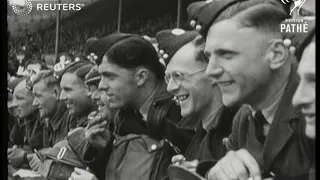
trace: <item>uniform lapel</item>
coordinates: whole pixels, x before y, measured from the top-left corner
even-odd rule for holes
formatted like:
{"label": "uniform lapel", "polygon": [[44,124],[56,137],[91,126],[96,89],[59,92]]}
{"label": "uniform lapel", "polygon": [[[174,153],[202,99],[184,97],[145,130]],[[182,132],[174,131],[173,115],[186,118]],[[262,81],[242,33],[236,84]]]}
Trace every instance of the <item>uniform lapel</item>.
{"label": "uniform lapel", "polygon": [[274,159],[280,152],[284,147],[294,132],[291,125],[292,121],[298,121],[301,116],[301,111],[293,107],[292,102],[292,98],[298,85],[299,81],[296,73],[295,68],[291,68],[292,71],[289,77],[290,78],[286,88],[283,96],[280,102],[280,104],[274,119],[270,127],[266,140],[264,149],[264,153],[263,155],[266,168],[269,168],[272,163]]}

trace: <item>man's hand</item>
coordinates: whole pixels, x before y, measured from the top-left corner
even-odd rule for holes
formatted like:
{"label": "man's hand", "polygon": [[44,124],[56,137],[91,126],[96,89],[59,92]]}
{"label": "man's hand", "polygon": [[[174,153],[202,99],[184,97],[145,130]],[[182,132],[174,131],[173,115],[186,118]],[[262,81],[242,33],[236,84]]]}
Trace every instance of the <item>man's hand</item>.
{"label": "man's hand", "polygon": [[254,180],[261,180],[261,174],[259,165],[257,162],[251,155],[248,151],[244,149],[241,149],[237,151],[230,151],[220,160],[218,162],[214,167],[209,170],[208,177],[209,180],[246,180],[251,177]]}
{"label": "man's hand", "polygon": [[26,152],[22,149],[18,148],[16,145],[12,148],[9,148],[7,151],[7,155],[9,163],[11,163],[14,167],[18,168],[22,166],[25,162],[25,154]]}
{"label": "man's hand", "polygon": [[101,135],[105,135],[102,133],[105,132],[106,128],[106,126],[107,122],[105,121],[98,123],[90,127],[89,126],[89,122],[88,125],[85,129],[85,138],[88,139],[94,139],[95,136],[99,134]]}
{"label": "man's hand", "polygon": [[181,166],[187,169],[192,172],[196,172],[196,169],[199,163],[199,161],[197,160],[190,161],[186,161],[186,159],[183,155],[179,154],[180,155],[173,156],[172,161],[173,164]]}
{"label": "man's hand", "polygon": [[75,167],[74,171],[71,175],[68,180],[98,180],[95,175],[85,170],[81,169]]}
{"label": "man's hand", "polygon": [[178,155],[173,156],[171,160],[173,164],[178,165],[179,165],[183,162],[187,160],[186,159],[182,154],[178,154]]}
{"label": "man's hand", "polygon": [[99,115],[97,111],[95,111],[91,112],[88,116],[88,123],[86,128],[89,129],[93,126],[99,124],[103,122],[103,120],[100,114]]}
{"label": "man's hand", "polygon": [[42,163],[41,161],[35,153],[34,153],[27,155],[27,158],[29,162],[29,164],[32,170],[37,171],[38,171],[38,170]]}

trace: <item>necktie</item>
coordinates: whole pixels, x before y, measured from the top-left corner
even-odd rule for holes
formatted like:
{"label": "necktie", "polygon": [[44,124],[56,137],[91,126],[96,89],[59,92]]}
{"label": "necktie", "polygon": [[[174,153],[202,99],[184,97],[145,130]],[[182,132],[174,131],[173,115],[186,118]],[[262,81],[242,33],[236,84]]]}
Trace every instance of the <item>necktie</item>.
{"label": "necktie", "polygon": [[264,123],[265,125],[267,121],[266,120],[261,111],[258,111],[255,116],[254,118],[255,128],[255,133],[256,137],[261,144],[264,144],[265,139],[264,130]]}

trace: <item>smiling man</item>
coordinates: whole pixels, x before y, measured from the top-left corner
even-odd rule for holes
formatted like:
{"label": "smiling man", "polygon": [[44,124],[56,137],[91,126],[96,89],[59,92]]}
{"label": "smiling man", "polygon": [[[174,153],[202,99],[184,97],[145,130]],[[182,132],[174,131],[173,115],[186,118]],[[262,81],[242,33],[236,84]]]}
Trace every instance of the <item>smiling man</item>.
{"label": "smiling man", "polygon": [[316,137],[315,130],[316,117],[315,105],[316,107],[315,90],[315,42],[315,16],[311,19],[305,19],[305,21],[308,25],[309,33],[285,33],[284,36],[288,38],[284,40],[288,42],[288,48],[291,49],[291,48],[296,49],[293,53],[295,54],[299,63],[298,67],[297,72],[300,77],[300,82],[292,101],[296,107],[300,108],[305,118],[306,124],[306,128],[305,132],[308,137],[315,139]]}
{"label": "smiling man", "polygon": [[13,97],[12,108],[14,108],[18,118],[18,122],[15,126],[10,135],[13,142],[15,146],[13,148],[9,148],[7,153],[9,162],[15,167],[20,167],[23,165],[28,164],[27,155],[33,152],[34,149],[39,149],[43,147],[43,134],[42,127],[40,123],[40,119],[39,114],[36,108],[32,106],[32,104],[34,97],[30,89],[27,88],[27,81],[28,80],[24,79],[18,83],[14,90]]}
{"label": "smiling man", "polygon": [[[110,131],[113,124],[114,117],[118,109],[111,109],[109,105],[108,98],[106,91],[102,88],[97,88],[100,81],[101,77],[98,71],[98,67],[94,66],[86,76],[86,84],[88,88],[88,93],[92,94],[92,98],[96,103],[98,107],[96,111],[92,112],[88,117],[90,120],[85,130],[82,142],[81,141],[82,146],[79,146],[79,135],[74,132],[70,133],[68,137],[71,145],[83,161],[87,163],[90,168],[91,173],[79,170],[81,175],[78,173],[73,172],[70,178],[76,179],[80,176],[85,179],[91,179],[91,177],[95,176],[99,179],[105,179],[105,168],[107,165],[110,154],[110,150],[113,144],[112,145],[113,138]],[[89,125],[94,121],[103,122],[102,126],[98,125]],[[110,128],[105,129],[106,126]],[[75,138],[75,141],[71,140]]]}
{"label": "smiling man", "polygon": [[204,27],[204,31],[207,26],[205,53],[210,60],[206,72],[218,85],[222,92],[222,98],[223,104],[229,107],[244,104],[234,119],[232,132],[227,143],[228,153],[212,167],[207,175],[209,179],[230,179],[265,178],[269,176],[274,176],[279,179],[298,178],[307,174],[314,160],[313,143],[301,132],[304,128],[304,121],[300,111],[291,105],[291,101],[298,84],[298,78],[296,72],[296,66],[294,58],[285,46],[280,32],[279,25],[289,15],[281,7],[278,1],[261,1],[257,0],[235,1],[214,1],[203,6],[213,7],[212,14],[200,13],[205,11],[195,11],[200,21],[205,19],[207,23]]}
{"label": "smiling man", "polygon": [[61,76],[60,86],[62,90],[60,94],[60,100],[65,102],[68,109],[70,115],[77,119],[77,126],[85,127],[87,123],[87,117],[89,113],[93,111],[96,106],[94,102],[91,98],[91,95],[87,93],[85,82],[84,83],[85,76],[90,70],[94,66],[88,61],[79,61],[77,62],[73,62],[65,67]]}
{"label": "smiling man", "polygon": [[[35,87],[34,92],[37,97],[34,102],[34,105],[41,109],[41,115],[44,117],[52,116],[51,123],[55,129],[59,124],[61,126],[51,134],[51,141],[55,141],[53,147],[41,150],[40,152],[45,155],[46,159],[42,163],[36,154],[28,156],[29,162],[32,169],[37,171],[44,177],[56,179],[67,179],[70,175],[75,167],[74,163],[79,165],[79,160],[72,150],[68,149],[70,151],[67,155],[63,154],[60,161],[54,158],[58,157],[62,153],[64,146],[60,147],[60,145],[66,144],[65,139],[68,133],[72,128],[81,127],[86,127],[88,120],[87,116],[96,107],[91,97],[91,92],[89,95],[85,83],[85,76],[93,66],[93,64],[86,60],[75,61],[76,57],[68,57],[60,59],[62,60],[54,66],[54,72],[49,72],[42,74],[35,78]],[[49,93],[44,97],[42,99],[39,90],[45,90],[40,88],[51,88],[41,93]],[[51,114],[56,111],[58,113]],[[59,107],[62,107],[59,112]],[[42,84],[41,82],[49,84]]]}
{"label": "smiling man", "polygon": [[237,109],[232,110],[223,106],[221,99],[221,91],[211,80],[205,73],[208,61],[203,51],[205,45],[204,40],[197,31],[185,31],[181,29],[174,29],[172,30],[163,30],[157,33],[156,38],[158,42],[159,51],[162,55],[167,66],[165,79],[167,83],[167,90],[175,95],[181,107],[181,114],[185,119],[178,125],[182,129],[189,129],[195,131],[195,135],[185,154],[176,156],[172,158],[173,163],[186,167],[191,171],[195,171],[198,161],[213,159],[219,159],[225,154],[226,149],[223,143],[223,138],[227,138],[231,131],[232,121]]}
{"label": "smiling man", "polygon": [[[46,148],[52,147],[58,142],[66,137],[69,130],[75,127],[75,123],[71,121],[74,120],[68,116],[68,111],[65,104],[59,100],[59,96],[61,91],[59,81],[53,76],[54,72],[51,70],[42,70],[36,75],[33,81],[33,91],[34,97],[33,106],[37,108],[44,123],[44,132],[43,147]],[[28,155],[29,164],[32,169],[36,171],[41,164],[40,160],[36,154]]]}
{"label": "smiling man", "polygon": [[[294,37],[293,40],[294,44],[298,47],[296,53],[295,53],[298,59],[299,63],[298,69],[297,71],[300,77],[300,82],[298,87],[293,98],[293,105],[300,108],[305,118],[306,126],[305,132],[308,137],[315,140],[316,136],[316,104],[315,91],[316,93],[315,87],[316,83],[315,69],[316,65],[315,64],[316,59],[315,52],[315,21],[314,19],[308,22],[313,22],[313,25],[309,28],[309,32],[306,34],[298,34],[301,38]],[[315,180],[316,178],[315,164],[314,163],[309,172],[309,180]]]}
{"label": "smiling man", "polygon": [[[157,53],[151,43],[139,36],[131,34],[115,33],[100,39],[94,43],[97,47],[95,52],[101,76],[99,87],[106,92],[110,108],[115,108],[120,109],[115,118],[114,123],[115,129],[113,133],[115,138],[112,145],[112,150],[108,164],[106,168],[106,179],[112,179],[116,180],[125,179],[137,179],[141,180],[160,179],[165,176],[171,157],[179,151],[184,152],[189,140],[184,141],[181,134],[176,130],[176,124],[181,120],[180,109],[172,99],[173,97],[170,93],[166,91],[166,85],[163,80],[164,74],[164,66],[159,62]],[[80,179],[84,176],[83,172],[75,171],[73,179]]]}
{"label": "smiling man", "polygon": [[35,97],[33,102],[33,106],[34,106],[39,110],[41,118],[47,122],[47,126],[48,134],[50,138],[45,141],[46,147],[51,147],[57,142],[63,139],[67,135],[68,131],[73,128],[72,125],[76,124],[71,121],[72,120],[68,115],[68,110],[66,107],[65,103],[59,100],[60,92],[61,92],[60,83],[53,75],[55,73],[51,70],[41,70],[36,76],[33,83],[33,93]]}

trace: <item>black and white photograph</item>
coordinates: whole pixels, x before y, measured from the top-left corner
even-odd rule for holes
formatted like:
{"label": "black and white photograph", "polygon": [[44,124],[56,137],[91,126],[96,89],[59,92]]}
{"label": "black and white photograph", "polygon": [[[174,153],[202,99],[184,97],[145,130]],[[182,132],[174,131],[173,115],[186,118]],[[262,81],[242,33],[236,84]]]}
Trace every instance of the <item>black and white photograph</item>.
{"label": "black and white photograph", "polygon": [[7,68],[7,100],[6,118],[8,123],[3,123],[4,135],[5,166],[3,179],[14,180],[316,180],[316,16],[316,0],[6,0],[7,14],[7,33],[8,51],[6,63]]}

